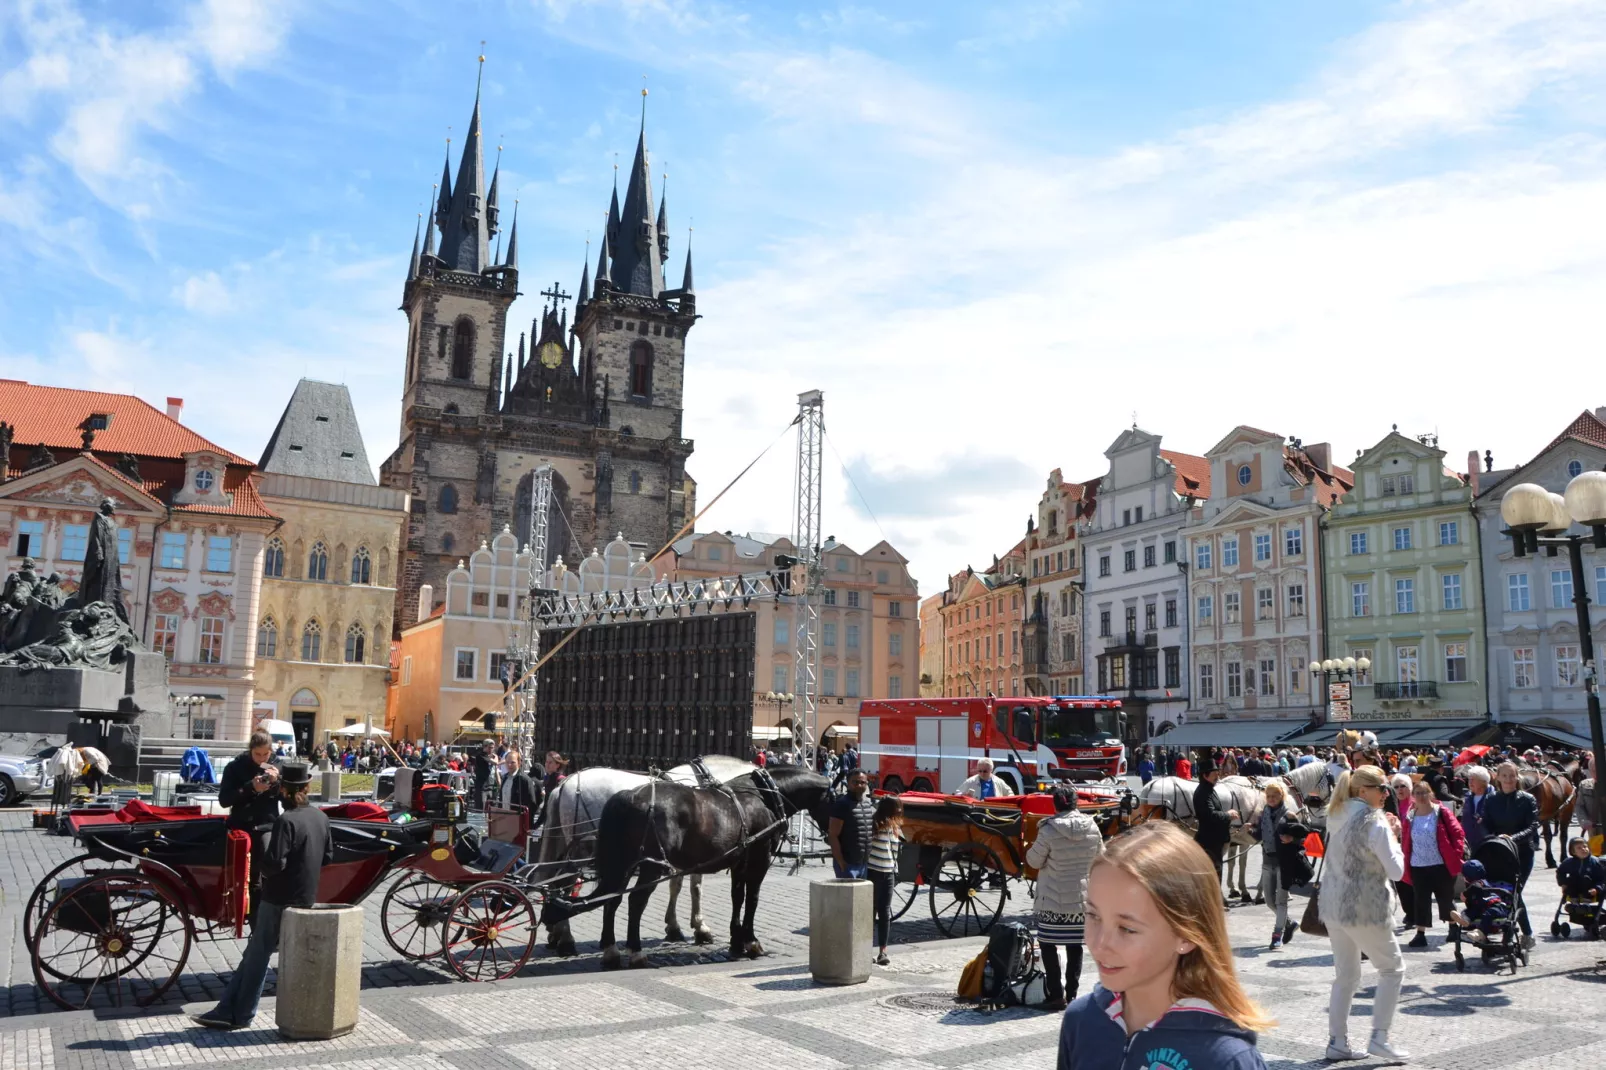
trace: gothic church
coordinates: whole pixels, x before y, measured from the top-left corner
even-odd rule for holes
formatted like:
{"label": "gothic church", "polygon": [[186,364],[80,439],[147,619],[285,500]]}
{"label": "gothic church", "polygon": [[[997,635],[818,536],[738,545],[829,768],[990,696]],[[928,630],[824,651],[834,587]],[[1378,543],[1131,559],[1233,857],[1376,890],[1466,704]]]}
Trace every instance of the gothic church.
{"label": "gothic church", "polygon": [[502,245],[498,191],[499,167],[485,186],[479,93],[454,182],[448,154],[432,216],[415,239],[401,307],[409,322],[399,446],[380,468],[383,484],[412,491],[398,580],[397,630],[414,622],[422,583],[444,592],[445,574],[508,523],[523,545],[528,539],[531,472],[549,462],[556,471],[547,564],[561,554],[570,565],[620,532],[634,547],[652,555],[694,514],[694,488],[684,469],[694,444],[681,436],[684,339],[697,318],[690,250],[679,289],[666,288],[663,271],[669,255],[666,202],[653,200],[643,122],[622,208],[616,181],[595,275],[583,264],[572,326],[557,286],[547,292],[542,314],[514,348],[505,322],[519,284],[516,212]]}

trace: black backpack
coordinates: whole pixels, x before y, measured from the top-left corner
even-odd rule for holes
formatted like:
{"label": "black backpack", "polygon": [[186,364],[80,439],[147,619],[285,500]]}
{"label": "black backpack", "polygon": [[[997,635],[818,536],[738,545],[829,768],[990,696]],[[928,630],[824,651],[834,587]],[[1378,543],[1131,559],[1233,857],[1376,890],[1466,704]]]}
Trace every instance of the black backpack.
{"label": "black backpack", "polygon": [[1034,936],[1029,926],[1018,922],[998,923],[990,931],[987,957],[983,977],[981,1000],[986,1005],[1009,1006],[1022,1004],[1030,998],[1026,990],[1043,976],[1038,966],[1038,952]]}

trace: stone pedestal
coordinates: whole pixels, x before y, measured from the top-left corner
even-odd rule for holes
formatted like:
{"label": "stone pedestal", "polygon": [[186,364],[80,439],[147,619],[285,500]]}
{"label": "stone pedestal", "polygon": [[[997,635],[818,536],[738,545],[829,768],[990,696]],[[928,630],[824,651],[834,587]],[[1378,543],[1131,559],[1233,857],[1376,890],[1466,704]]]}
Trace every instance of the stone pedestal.
{"label": "stone pedestal", "polygon": [[324,804],[332,804],[341,802],[341,772],[333,770],[326,770],[320,773],[321,783],[321,794]]}
{"label": "stone pedestal", "polygon": [[294,1040],[325,1040],[351,1033],[357,1025],[361,979],[363,907],[322,905],[310,908],[286,908],[280,938],[275,1015],[278,1033]]}
{"label": "stone pedestal", "polygon": [[125,692],[124,671],[69,667],[38,668],[6,665],[0,667],[0,704],[10,716],[23,716],[34,711],[72,710],[79,716],[92,717],[97,713],[116,714]]}
{"label": "stone pedestal", "polygon": [[863,983],[869,979],[873,949],[873,885],[867,880],[829,879],[811,882],[810,889],[809,961],[813,980],[819,984],[844,985]]}

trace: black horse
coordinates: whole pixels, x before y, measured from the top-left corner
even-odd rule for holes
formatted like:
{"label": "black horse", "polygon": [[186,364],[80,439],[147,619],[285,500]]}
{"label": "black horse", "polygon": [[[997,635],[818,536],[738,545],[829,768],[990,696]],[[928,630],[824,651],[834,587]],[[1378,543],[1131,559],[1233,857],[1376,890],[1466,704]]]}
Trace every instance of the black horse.
{"label": "black horse", "polygon": [[[788,817],[807,811],[824,833],[831,796],[828,779],[805,769],[785,766],[750,774],[717,787],[693,787],[660,780],[613,796],[604,807],[597,834],[597,887],[592,900],[603,900],[604,916],[601,940],[604,969],[620,966],[614,924],[620,898],[629,897],[628,944],[631,966],[647,965],[640,938],[641,918],[657,881],[674,873],[709,873],[731,870],[731,958],[763,954],[753,928],[759,890],[770,866],[773,849],[784,833]],[[633,873],[637,883],[627,889]]]}

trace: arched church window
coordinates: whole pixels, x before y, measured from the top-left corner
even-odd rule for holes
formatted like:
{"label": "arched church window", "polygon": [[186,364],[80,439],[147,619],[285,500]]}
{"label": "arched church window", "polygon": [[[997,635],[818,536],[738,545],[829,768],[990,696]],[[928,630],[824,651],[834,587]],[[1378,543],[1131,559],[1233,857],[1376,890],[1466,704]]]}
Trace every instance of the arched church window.
{"label": "arched church window", "polygon": [[307,580],[322,581],[327,580],[328,558],[328,551],[323,541],[317,541],[313,546],[308,556],[307,569]]}
{"label": "arched church window", "polygon": [[303,629],[301,647],[301,661],[316,662],[321,661],[321,626],[318,620],[314,618],[306,623]]}
{"label": "arched church window", "polygon": [[277,624],[271,615],[263,619],[259,627],[257,642],[257,656],[264,658],[274,658],[277,654]]}
{"label": "arched church window", "polygon": [[635,494],[639,494],[641,490],[641,477],[639,471],[631,471],[629,478],[630,493]]}
{"label": "arched church window", "polygon": [[632,344],[630,352],[630,393],[633,398],[645,399],[650,398],[652,385],[653,350],[649,342],[639,340]]}
{"label": "arched church window", "polygon": [[443,413],[447,415],[457,415],[460,411],[456,403],[449,403],[443,408]]}
{"label": "arched church window", "polygon": [[474,346],[474,325],[467,317],[458,319],[455,325],[452,352],[452,357],[450,374],[452,378],[464,380],[471,378]]}
{"label": "arched church window", "polygon": [[354,554],[351,565],[351,583],[366,585],[371,582],[371,561],[369,553],[366,547],[359,547]]}
{"label": "arched church window", "polygon": [[450,484],[444,484],[439,491],[437,508],[439,512],[446,514],[456,514],[458,506],[458,497],[455,488]]}
{"label": "arched church window", "polygon": [[440,543],[442,553],[451,553],[455,546],[455,537],[450,531],[442,535]]}
{"label": "arched church window", "polygon": [[284,542],[276,536],[269,540],[265,554],[264,567],[264,577],[279,578],[284,577],[285,553]]}
{"label": "arched church window", "polygon": [[347,664],[359,664],[364,661],[365,641],[365,631],[360,623],[353,623],[348,629],[346,637],[345,660]]}

